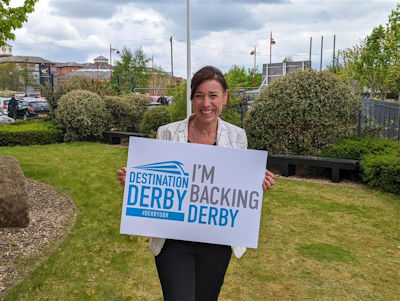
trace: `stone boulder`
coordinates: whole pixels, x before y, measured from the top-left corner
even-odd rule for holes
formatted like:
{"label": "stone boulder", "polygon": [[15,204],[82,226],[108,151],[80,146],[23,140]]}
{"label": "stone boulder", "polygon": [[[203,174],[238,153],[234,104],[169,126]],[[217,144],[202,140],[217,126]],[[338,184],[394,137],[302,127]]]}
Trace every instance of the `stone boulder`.
{"label": "stone boulder", "polygon": [[8,156],[0,156],[0,228],[9,227],[25,227],[29,225],[28,204],[27,182],[18,162],[15,158]]}

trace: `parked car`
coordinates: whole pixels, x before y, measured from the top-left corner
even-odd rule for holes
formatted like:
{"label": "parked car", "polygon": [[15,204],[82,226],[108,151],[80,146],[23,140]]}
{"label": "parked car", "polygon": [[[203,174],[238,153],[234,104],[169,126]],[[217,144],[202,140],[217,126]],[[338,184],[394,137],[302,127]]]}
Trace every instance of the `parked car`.
{"label": "parked car", "polygon": [[14,119],[7,116],[1,107],[0,108],[0,124],[7,124],[15,122],[15,120]]}
{"label": "parked car", "polygon": [[[34,119],[44,118],[50,115],[50,111],[48,103],[46,101],[18,100],[17,109],[17,119],[21,119],[25,120],[29,118],[36,118]],[[8,111],[8,116],[12,117],[12,113]]]}
{"label": "parked car", "polygon": [[38,100],[32,101],[28,101],[24,98],[24,102],[27,102],[27,106],[28,106],[27,110],[28,114],[28,118],[41,118],[48,117],[50,114],[50,108],[47,102],[48,101],[42,101]]}

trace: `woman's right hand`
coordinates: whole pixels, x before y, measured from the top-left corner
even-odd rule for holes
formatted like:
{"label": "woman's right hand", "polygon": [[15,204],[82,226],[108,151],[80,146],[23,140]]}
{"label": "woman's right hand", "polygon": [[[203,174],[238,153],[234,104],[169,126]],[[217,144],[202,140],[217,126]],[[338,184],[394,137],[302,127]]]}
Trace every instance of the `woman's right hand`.
{"label": "woman's right hand", "polygon": [[117,171],[117,178],[121,185],[123,186],[125,185],[126,173],[126,169],[124,166],[123,168]]}

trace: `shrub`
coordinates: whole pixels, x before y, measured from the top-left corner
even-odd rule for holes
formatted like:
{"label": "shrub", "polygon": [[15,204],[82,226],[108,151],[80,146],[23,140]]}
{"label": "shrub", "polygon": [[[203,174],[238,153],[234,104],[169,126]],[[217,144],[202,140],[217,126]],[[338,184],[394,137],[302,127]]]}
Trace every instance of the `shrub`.
{"label": "shrub", "polygon": [[247,102],[245,99],[245,95],[241,94],[241,95],[236,91],[230,89],[229,92],[229,97],[227,105],[225,106],[224,107],[220,117],[223,120],[239,127],[241,127],[242,124],[241,119],[241,106],[243,106],[244,112],[245,113],[247,109]]}
{"label": "shrub", "polygon": [[362,179],[370,186],[384,191],[389,192],[400,195],[400,155],[391,154],[387,154],[375,155],[370,154],[365,156],[363,160],[361,160],[360,164],[363,171]]}
{"label": "shrub", "polygon": [[122,96],[112,96],[104,97],[105,102],[107,109],[110,113],[112,117],[111,122],[111,127],[118,130],[129,131],[135,131],[142,121],[144,114],[147,110],[149,102],[148,98],[145,95],[129,93]]}
{"label": "shrub", "polygon": [[361,173],[360,175],[363,181],[369,186],[393,193],[400,194],[400,142],[370,137],[352,137],[338,140],[336,143],[328,147],[321,152],[319,156],[348,159],[360,160]]}
{"label": "shrub", "polygon": [[110,113],[107,111],[105,101],[96,94],[85,90],[76,90],[68,92],[59,99],[57,110],[55,112],[55,122],[64,131],[64,140],[67,142],[79,140],[90,140],[101,137],[103,131],[106,130],[111,118]]}
{"label": "shrub", "polygon": [[171,121],[173,122],[182,120],[186,118],[187,114],[187,108],[186,87],[186,83],[180,83],[175,86],[176,89],[173,93],[173,103],[170,107],[169,112]]}
{"label": "shrub", "polygon": [[155,137],[156,135],[157,129],[161,126],[167,124],[171,121],[170,119],[168,107],[164,106],[160,106],[162,107],[157,107],[152,109],[145,112],[141,127],[141,132],[144,133],[149,134],[150,137]]}
{"label": "shrub", "polygon": [[98,81],[94,79],[90,79],[86,77],[82,76],[73,76],[58,80],[57,84],[52,90],[51,85],[47,84],[46,86],[42,87],[42,93],[48,101],[52,111],[56,110],[58,100],[64,95],[71,91],[76,90],[87,90],[95,93],[101,96],[108,95],[114,95],[116,94],[109,83],[107,82]]}
{"label": "shrub", "polygon": [[268,149],[271,153],[284,154],[313,155],[323,147],[332,143],[341,137],[348,136],[355,130],[357,113],[360,103],[357,96],[353,95],[349,86],[329,72],[320,72],[309,70],[293,72],[279,78],[263,90],[256,99],[248,115],[246,126],[250,146],[259,149]]}
{"label": "shrub", "polygon": [[48,144],[62,142],[63,138],[63,134],[61,130],[55,126],[52,122],[48,121],[38,120],[39,121],[34,120],[27,122],[21,122],[5,125],[0,125],[0,146],[28,145],[35,144]]}
{"label": "shrub", "polygon": [[349,138],[344,138],[340,139],[330,146],[322,150],[317,156],[325,157],[360,160],[363,159],[365,155],[370,155],[389,154],[397,154],[400,150],[400,145],[398,142],[389,140],[370,137],[353,137]]}

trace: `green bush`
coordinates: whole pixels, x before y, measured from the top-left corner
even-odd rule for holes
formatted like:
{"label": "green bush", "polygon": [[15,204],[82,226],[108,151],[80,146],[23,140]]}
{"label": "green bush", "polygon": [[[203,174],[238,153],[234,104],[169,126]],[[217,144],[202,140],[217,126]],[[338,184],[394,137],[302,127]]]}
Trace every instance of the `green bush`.
{"label": "green bush", "polygon": [[359,160],[363,159],[365,155],[394,154],[398,153],[400,150],[400,145],[398,142],[389,140],[370,137],[352,137],[348,138],[344,138],[340,139],[330,146],[322,150],[317,156],[325,157],[338,158]]}
{"label": "green bush", "polygon": [[48,144],[62,142],[63,138],[63,134],[61,130],[55,126],[52,122],[48,121],[38,120],[39,121],[34,120],[27,122],[28,121],[4,125],[0,125],[0,146],[28,145],[35,144]]}
{"label": "green bush", "polygon": [[105,101],[96,94],[85,90],[75,90],[69,92],[61,97],[58,102],[58,106],[55,112],[55,123],[64,131],[64,140],[67,142],[81,140],[92,140],[101,137],[103,131],[107,129],[111,119],[111,116],[106,107]]}
{"label": "green bush", "polygon": [[107,109],[110,113],[112,117],[111,122],[111,127],[116,130],[129,131],[136,131],[136,128],[141,124],[144,114],[147,110],[149,102],[148,98],[146,96],[139,94],[130,93],[122,96],[108,96],[104,97],[105,102]]}
{"label": "green bush", "polygon": [[169,109],[170,108],[165,106],[161,106],[152,109],[145,112],[143,120],[141,126],[141,132],[144,133],[149,134],[150,137],[155,137],[156,135],[157,129],[161,126],[170,123]]}
{"label": "green bush", "polygon": [[187,114],[187,108],[186,87],[186,83],[180,83],[175,86],[176,89],[173,93],[173,103],[170,107],[169,112],[171,121],[173,122],[182,120],[186,118]]}
{"label": "green bush", "polygon": [[108,82],[99,81],[94,79],[90,79],[86,77],[82,76],[73,76],[58,80],[57,85],[52,88],[50,84],[43,86],[41,90],[43,95],[48,101],[52,111],[56,111],[58,101],[61,97],[71,91],[76,90],[87,90],[95,93],[100,96],[109,95],[116,95],[116,93]]}
{"label": "green bush", "polygon": [[370,186],[384,191],[389,192],[400,195],[400,157],[399,153],[397,154],[384,154],[376,155],[370,154],[365,156],[363,160],[360,161],[360,164],[363,171],[362,179]]}
{"label": "green bush", "polygon": [[360,175],[363,181],[372,187],[396,194],[400,194],[400,142],[370,137],[352,137],[338,140],[336,143],[322,150],[318,156],[359,160],[361,169]]}
{"label": "green bush", "polygon": [[247,110],[247,102],[245,99],[245,95],[239,95],[238,91],[231,89],[230,88],[229,92],[229,96],[227,105],[225,106],[224,107],[220,117],[221,117],[221,119],[225,121],[240,127],[242,126],[241,117],[241,105],[243,106],[244,112],[245,114]]}
{"label": "green bush", "polygon": [[290,73],[277,79],[263,90],[256,99],[246,121],[246,128],[250,147],[258,149],[267,149],[272,153],[281,154],[313,155],[325,146],[331,144],[339,138],[348,136],[354,132],[356,125],[356,118],[360,104],[357,96],[352,94],[350,87],[331,73],[308,70]]}

